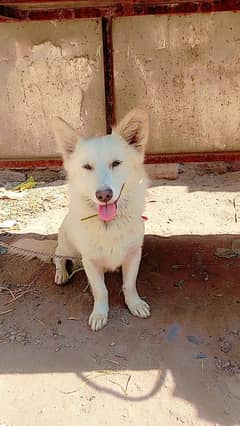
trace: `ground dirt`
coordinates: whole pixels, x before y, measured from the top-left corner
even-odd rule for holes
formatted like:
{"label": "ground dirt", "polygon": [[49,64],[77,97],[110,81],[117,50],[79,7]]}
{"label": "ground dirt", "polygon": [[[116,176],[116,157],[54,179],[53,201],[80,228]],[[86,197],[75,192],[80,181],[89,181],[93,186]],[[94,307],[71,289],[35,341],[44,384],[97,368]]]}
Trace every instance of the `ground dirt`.
{"label": "ground dirt", "polygon": [[[7,253],[0,255],[0,395],[0,425],[16,426],[109,425],[174,426],[183,424],[196,426],[211,425],[240,426],[240,290],[239,281],[240,259],[237,251],[231,252],[232,243],[240,238],[240,172],[200,176],[190,170],[175,181],[158,181],[153,184],[148,193],[146,209],[146,233],[138,282],[139,292],[150,303],[152,310],[151,318],[143,320],[132,317],[125,307],[121,290],[121,274],[117,272],[106,276],[110,295],[110,317],[108,325],[101,331],[96,333],[90,331],[87,324],[92,305],[92,298],[84,272],[78,272],[67,286],[59,288],[53,284],[54,268],[52,264],[41,264],[38,260],[27,261]],[[42,235],[56,234],[67,207],[66,185],[59,182],[26,191],[20,196],[0,188],[0,223],[10,218],[18,222],[15,233],[35,233]],[[229,249],[226,253],[219,248]]]}

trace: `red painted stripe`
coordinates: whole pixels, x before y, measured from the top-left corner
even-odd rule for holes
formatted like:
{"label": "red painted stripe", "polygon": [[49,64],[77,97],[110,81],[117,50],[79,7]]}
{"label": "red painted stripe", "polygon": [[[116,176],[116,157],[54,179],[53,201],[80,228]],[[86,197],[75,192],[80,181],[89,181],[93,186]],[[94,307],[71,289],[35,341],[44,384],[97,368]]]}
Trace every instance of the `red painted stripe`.
{"label": "red painted stripe", "polygon": [[49,167],[61,167],[62,165],[62,160],[60,159],[34,159],[28,160],[14,159],[11,159],[7,160],[0,160],[0,169],[32,169],[44,167],[44,168]]}
{"label": "red painted stripe", "polygon": [[[150,154],[146,155],[145,160],[145,164],[182,163],[211,162],[226,161],[224,162],[240,161],[240,151],[235,151],[231,152],[218,152],[190,153],[168,154]],[[0,169],[33,169],[43,167],[62,167],[62,159],[29,159],[25,160],[19,159],[9,159],[7,160],[0,160]]]}
{"label": "red painted stripe", "polygon": [[[9,0],[0,3],[0,22],[30,21],[55,20],[62,20],[88,18],[112,17],[150,15],[171,14],[208,13],[226,11],[240,11],[240,0],[177,0],[141,1],[127,1],[123,0],[116,3],[111,1],[110,5],[106,2],[95,1],[91,7],[87,2],[82,3],[77,1],[75,6],[73,2],[63,1],[57,2],[51,1],[51,8],[46,0],[42,1],[36,1],[32,0],[28,1],[13,1]],[[39,7],[33,7],[35,3]]]}
{"label": "red painted stripe", "polygon": [[236,161],[240,161],[240,151],[224,151],[222,152],[203,152],[193,153],[163,154],[150,154],[146,155],[146,163],[149,164],[174,163],[185,163],[208,162],[214,162],[223,161],[227,162]]}

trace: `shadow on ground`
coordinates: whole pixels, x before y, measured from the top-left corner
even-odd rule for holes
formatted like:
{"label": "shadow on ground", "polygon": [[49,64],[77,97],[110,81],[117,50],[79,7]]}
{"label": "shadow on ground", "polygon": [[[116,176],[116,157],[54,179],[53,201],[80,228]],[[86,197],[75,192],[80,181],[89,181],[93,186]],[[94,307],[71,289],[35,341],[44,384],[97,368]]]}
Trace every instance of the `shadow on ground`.
{"label": "shadow on ground", "polygon": [[[107,276],[111,309],[109,322],[106,328],[95,334],[88,329],[87,321],[92,305],[92,300],[84,272],[78,273],[67,286],[59,288],[53,284],[54,265],[42,265],[36,260],[28,262],[14,256],[0,255],[0,269],[1,287],[6,286],[16,294],[26,291],[16,302],[6,305],[11,298],[9,291],[1,291],[1,312],[12,309],[9,313],[0,315],[1,329],[1,347],[0,374],[29,374],[63,372],[73,372],[91,387],[120,399],[139,402],[160,397],[165,388],[170,388],[169,377],[173,379],[172,396],[191,403],[196,408],[199,417],[209,422],[233,426],[240,423],[239,407],[240,393],[240,294],[239,281],[240,257],[220,258],[214,254],[219,246],[228,248],[236,237],[231,235],[162,237],[147,235],[145,239],[142,262],[138,280],[139,293],[148,300],[152,308],[152,316],[147,321],[133,318],[125,307],[121,290],[121,273],[115,273]],[[97,375],[118,372],[126,373],[126,383],[115,387],[114,382],[102,385]],[[135,392],[130,386],[131,372],[149,373],[150,385],[145,387],[144,380],[135,384]]]}

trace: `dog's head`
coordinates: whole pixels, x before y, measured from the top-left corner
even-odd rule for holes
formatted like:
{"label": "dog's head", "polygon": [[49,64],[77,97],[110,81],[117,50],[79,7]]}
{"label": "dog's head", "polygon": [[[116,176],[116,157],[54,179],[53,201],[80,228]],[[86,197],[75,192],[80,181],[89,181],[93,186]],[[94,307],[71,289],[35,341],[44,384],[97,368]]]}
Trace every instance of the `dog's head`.
{"label": "dog's head", "polygon": [[134,176],[138,178],[138,172],[143,166],[145,147],[148,139],[149,127],[148,115],[142,109],[134,109],[126,115],[122,121],[115,127],[111,135],[84,140],[81,137],[72,127],[63,120],[59,118],[53,119],[53,128],[59,148],[64,160],[64,166],[68,174],[70,185],[75,188],[75,193],[89,200],[96,205],[99,217],[105,221],[110,221],[117,215],[117,205],[123,191],[125,191],[132,181]]}

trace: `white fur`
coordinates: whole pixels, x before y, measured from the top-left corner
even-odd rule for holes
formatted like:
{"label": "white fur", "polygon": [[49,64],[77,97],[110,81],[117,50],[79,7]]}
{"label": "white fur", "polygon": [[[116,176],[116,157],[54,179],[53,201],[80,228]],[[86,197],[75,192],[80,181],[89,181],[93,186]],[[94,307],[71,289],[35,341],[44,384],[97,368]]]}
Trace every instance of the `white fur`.
{"label": "white fur", "polygon": [[[148,118],[145,112],[135,109],[128,114],[114,130],[112,135],[85,140],[81,140],[80,136],[66,123],[60,119],[55,119],[53,125],[54,131],[64,159],[64,164],[68,174],[70,198],[69,211],[59,231],[58,245],[55,254],[65,256],[81,256],[83,265],[92,289],[94,300],[94,307],[89,319],[89,323],[92,329],[96,331],[106,325],[108,314],[108,294],[104,281],[104,273],[122,266],[123,276],[123,290],[126,303],[132,314],[144,318],[150,316],[150,307],[139,297],[136,287],[136,280],[138,272],[144,235],[144,224],[142,218],[147,181],[143,164],[145,145],[148,138]],[[111,222],[103,222],[98,216],[84,221],[80,220],[97,213],[98,201],[95,194],[98,189],[108,186],[113,192],[113,201],[117,200],[123,186],[122,192],[118,204],[118,214]],[[56,273],[55,280],[56,284],[64,284],[68,278],[64,260],[55,257]],[[123,162],[115,168],[111,168],[113,161]],[[87,170],[82,167],[88,163],[94,170]]]}

